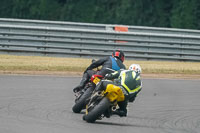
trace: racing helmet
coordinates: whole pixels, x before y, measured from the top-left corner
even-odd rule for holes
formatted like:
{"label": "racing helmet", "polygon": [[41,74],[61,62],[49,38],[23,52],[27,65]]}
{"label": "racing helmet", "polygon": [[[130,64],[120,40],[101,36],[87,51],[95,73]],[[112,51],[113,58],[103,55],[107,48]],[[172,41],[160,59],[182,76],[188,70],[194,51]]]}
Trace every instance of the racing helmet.
{"label": "racing helmet", "polygon": [[139,64],[132,64],[131,66],[130,64],[129,70],[132,70],[138,73],[141,73],[142,71],[142,70]]}
{"label": "racing helmet", "polygon": [[123,62],[125,57],[124,52],[120,50],[115,50],[114,52],[113,50],[112,56],[118,58]]}

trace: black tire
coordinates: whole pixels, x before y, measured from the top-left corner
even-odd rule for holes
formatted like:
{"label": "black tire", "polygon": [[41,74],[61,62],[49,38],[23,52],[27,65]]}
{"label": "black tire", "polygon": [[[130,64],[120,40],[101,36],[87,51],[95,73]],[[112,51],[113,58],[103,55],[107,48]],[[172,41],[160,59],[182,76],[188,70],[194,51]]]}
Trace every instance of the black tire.
{"label": "black tire", "polygon": [[80,98],[80,99],[77,100],[75,104],[72,108],[73,112],[76,113],[80,113],[82,109],[84,109],[87,103],[86,102],[86,101],[91,95],[93,91],[93,87],[89,87]]}
{"label": "black tire", "polygon": [[83,116],[83,120],[84,120],[90,123],[94,123],[104,112],[108,109],[110,105],[110,101],[105,97],[90,111],[87,115],[85,115]]}

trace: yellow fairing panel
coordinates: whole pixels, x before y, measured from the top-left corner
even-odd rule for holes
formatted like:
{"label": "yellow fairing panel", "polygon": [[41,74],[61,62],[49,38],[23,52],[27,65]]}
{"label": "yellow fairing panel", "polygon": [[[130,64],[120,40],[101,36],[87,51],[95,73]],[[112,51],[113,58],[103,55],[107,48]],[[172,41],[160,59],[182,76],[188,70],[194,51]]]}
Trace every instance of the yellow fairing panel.
{"label": "yellow fairing panel", "polygon": [[108,84],[106,90],[105,89],[104,93],[109,93],[105,96],[112,102],[116,100],[118,101],[116,102],[124,101],[125,98],[123,93],[120,87],[116,86],[112,84]]}

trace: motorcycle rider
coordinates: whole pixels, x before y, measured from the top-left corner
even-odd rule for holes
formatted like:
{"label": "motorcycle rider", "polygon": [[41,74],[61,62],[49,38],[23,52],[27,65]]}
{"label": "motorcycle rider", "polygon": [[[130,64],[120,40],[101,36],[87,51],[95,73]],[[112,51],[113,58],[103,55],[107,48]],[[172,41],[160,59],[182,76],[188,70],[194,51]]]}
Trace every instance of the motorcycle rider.
{"label": "motorcycle rider", "polygon": [[114,52],[113,50],[112,56],[107,57],[99,59],[99,60],[92,62],[92,64],[87,68],[83,74],[81,81],[79,85],[73,89],[74,92],[78,92],[79,90],[83,89],[87,82],[88,82],[92,75],[96,73],[96,71],[95,71],[91,69],[98,68],[100,66],[102,66],[101,71],[100,69],[97,73],[99,75],[105,76],[108,73],[114,72],[109,69],[112,69],[116,71],[120,69],[125,69],[125,65],[123,64],[125,56],[123,51],[121,50],[115,50]]}
{"label": "motorcycle rider", "polygon": [[[112,114],[116,114],[120,116],[120,117],[125,116],[127,116],[127,108],[128,102],[133,102],[135,99],[138,93],[141,91],[142,87],[142,83],[140,77],[141,69],[140,65],[136,64],[131,64],[128,70],[120,70],[110,74],[106,74],[104,78],[109,80],[102,80],[101,83],[94,89],[97,91],[101,90],[106,89],[107,85],[112,84],[120,87],[121,88],[123,93],[125,97],[125,100],[121,102],[118,102],[119,109],[115,110],[117,111],[112,112]],[[111,117],[109,115],[105,117]],[[110,81],[113,80],[115,81]]]}

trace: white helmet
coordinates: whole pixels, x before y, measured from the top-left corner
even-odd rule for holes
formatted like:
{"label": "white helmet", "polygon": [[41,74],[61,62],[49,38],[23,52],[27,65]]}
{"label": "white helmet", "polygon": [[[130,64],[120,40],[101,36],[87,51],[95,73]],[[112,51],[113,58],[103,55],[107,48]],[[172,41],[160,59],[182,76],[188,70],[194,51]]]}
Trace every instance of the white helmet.
{"label": "white helmet", "polygon": [[142,70],[139,64],[132,64],[131,66],[130,64],[129,70],[132,70],[138,73],[141,73],[142,71]]}

